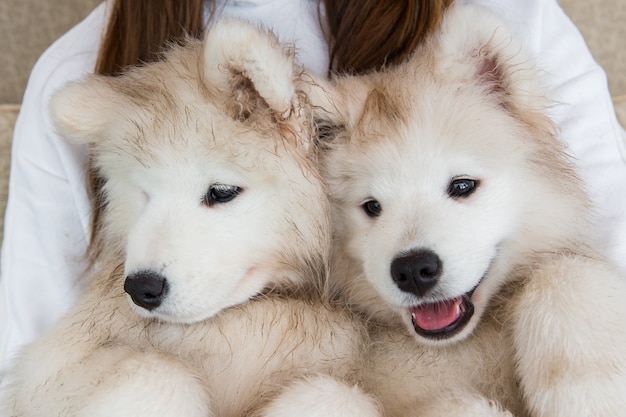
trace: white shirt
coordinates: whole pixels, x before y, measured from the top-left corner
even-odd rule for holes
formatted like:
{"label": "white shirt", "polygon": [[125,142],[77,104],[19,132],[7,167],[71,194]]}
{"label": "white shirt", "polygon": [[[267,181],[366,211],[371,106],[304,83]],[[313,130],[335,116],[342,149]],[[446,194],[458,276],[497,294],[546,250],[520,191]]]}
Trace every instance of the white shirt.
{"label": "white shirt", "polygon": [[[0,274],[0,375],[20,347],[41,335],[74,303],[81,286],[80,276],[85,264],[83,257],[89,235],[90,206],[85,185],[85,148],[69,144],[56,134],[49,119],[46,105],[50,94],[66,82],[93,71],[99,42],[106,18],[106,7],[102,5],[57,41],[40,57],[31,74],[15,129],[13,142],[8,206],[6,210]],[[622,255],[626,253],[626,166],[620,156],[624,132],[616,121],[604,73],[592,58],[580,34],[554,0],[470,0],[466,2],[482,5],[501,16],[524,41],[544,73],[548,97],[555,102],[566,103],[552,109],[553,116],[578,163],[583,178],[588,184],[600,215],[598,247],[626,266]],[[328,66],[327,47],[319,26],[317,1],[309,0],[261,0],[231,1],[225,5],[220,14],[260,22],[272,28],[282,40],[295,43],[302,63],[317,74],[324,75]]]}

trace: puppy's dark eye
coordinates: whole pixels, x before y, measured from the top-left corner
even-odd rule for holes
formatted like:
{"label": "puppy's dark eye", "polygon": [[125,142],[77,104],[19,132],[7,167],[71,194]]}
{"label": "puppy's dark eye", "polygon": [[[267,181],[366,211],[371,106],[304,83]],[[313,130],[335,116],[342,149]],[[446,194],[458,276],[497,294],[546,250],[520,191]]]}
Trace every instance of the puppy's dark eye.
{"label": "puppy's dark eye", "polygon": [[450,183],[447,192],[450,197],[455,198],[465,198],[472,194],[475,191],[479,184],[479,181],[477,180],[466,178],[454,178]]}
{"label": "puppy's dark eye", "polygon": [[217,204],[227,203],[232,200],[240,194],[242,190],[240,187],[236,186],[221,184],[214,184],[209,187],[207,192],[202,199],[202,204],[211,207]]}
{"label": "puppy's dark eye", "polygon": [[380,204],[377,200],[371,199],[373,200],[369,200],[362,204],[362,207],[366,214],[370,217],[379,217],[382,211],[382,208]]}

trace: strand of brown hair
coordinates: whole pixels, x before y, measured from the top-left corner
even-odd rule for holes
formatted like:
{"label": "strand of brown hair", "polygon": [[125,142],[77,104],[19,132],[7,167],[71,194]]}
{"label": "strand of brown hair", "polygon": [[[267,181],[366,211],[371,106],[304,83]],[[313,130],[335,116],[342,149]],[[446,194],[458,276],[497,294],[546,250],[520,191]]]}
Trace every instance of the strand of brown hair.
{"label": "strand of brown hair", "polygon": [[96,66],[95,73],[109,75],[119,75],[128,66],[151,62],[158,60],[165,46],[173,42],[182,42],[187,36],[201,38],[204,33],[204,10],[205,2],[201,0],[152,0],[146,1],[140,0],[112,1],[107,29],[101,45]]}
{"label": "strand of brown hair", "polygon": [[358,74],[381,69],[387,65],[395,65],[407,58],[433,29],[438,26],[444,11],[454,0],[383,0],[324,0],[326,11],[330,49],[330,70],[337,73]]}

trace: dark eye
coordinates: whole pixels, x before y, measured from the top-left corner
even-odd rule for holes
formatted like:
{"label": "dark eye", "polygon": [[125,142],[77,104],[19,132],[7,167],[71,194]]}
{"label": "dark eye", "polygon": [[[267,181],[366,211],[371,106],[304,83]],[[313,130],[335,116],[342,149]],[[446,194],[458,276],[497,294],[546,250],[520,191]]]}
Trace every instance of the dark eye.
{"label": "dark eye", "polygon": [[450,197],[455,198],[465,198],[472,194],[479,185],[479,182],[480,181],[466,178],[456,178],[451,181],[448,188],[447,192]]}
{"label": "dark eye", "polygon": [[240,187],[236,186],[221,184],[214,184],[209,187],[207,192],[202,199],[202,203],[207,206],[211,207],[216,204],[226,203],[232,200],[240,194],[242,190]]}
{"label": "dark eye", "polygon": [[382,208],[380,204],[377,200],[369,200],[362,204],[362,207],[366,214],[370,217],[379,217],[382,211]]}

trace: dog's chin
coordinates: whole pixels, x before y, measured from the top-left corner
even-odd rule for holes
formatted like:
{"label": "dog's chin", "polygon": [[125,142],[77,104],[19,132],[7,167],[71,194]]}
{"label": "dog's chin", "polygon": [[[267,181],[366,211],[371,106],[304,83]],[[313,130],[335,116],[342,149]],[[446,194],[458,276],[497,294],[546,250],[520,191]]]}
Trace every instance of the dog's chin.
{"label": "dog's chin", "polygon": [[191,324],[209,319],[217,314],[229,306],[211,311],[196,312],[186,311],[173,311],[164,306],[159,307],[152,310],[148,310],[134,304],[132,300],[129,299],[129,303],[133,311],[140,316],[146,319],[150,319],[155,321],[174,324]]}
{"label": "dog's chin", "polygon": [[475,289],[453,298],[424,303],[405,309],[405,320],[417,339],[425,344],[436,345],[452,344],[461,340],[468,336],[475,326],[474,322],[478,320],[472,298]]}

